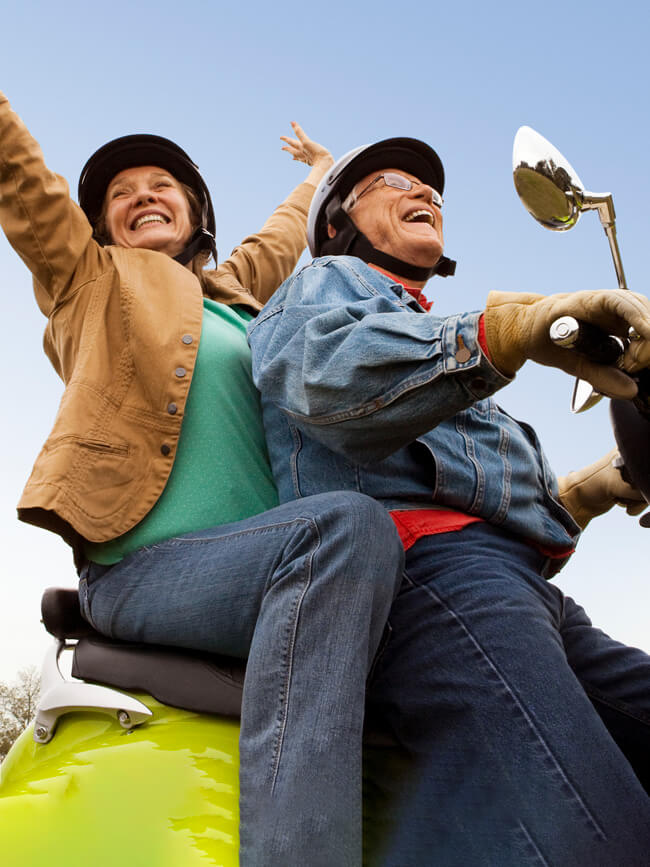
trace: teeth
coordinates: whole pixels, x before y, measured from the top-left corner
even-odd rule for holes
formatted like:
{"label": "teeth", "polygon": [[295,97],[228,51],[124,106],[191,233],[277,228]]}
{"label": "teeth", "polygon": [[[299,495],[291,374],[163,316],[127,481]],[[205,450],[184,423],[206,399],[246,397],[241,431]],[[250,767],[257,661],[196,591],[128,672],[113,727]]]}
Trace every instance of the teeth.
{"label": "teeth", "polygon": [[150,214],[139,218],[135,223],[133,228],[136,230],[142,226],[148,223],[158,222],[164,224],[166,223],[165,219],[161,215],[155,214]]}
{"label": "teeth", "polygon": [[422,222],[426,222],[433,227],[434,221],[433,215],[429,211],[425,210],[418,210],[411,213],[403,219],[407,222],[415,221]]}

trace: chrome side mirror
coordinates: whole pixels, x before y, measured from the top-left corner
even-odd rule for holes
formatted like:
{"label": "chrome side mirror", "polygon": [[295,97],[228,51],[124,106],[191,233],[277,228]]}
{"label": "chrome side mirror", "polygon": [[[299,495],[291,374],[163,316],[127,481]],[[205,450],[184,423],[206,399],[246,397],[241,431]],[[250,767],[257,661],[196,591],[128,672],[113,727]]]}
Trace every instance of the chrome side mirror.
{"label": "chrome side mirror", "polygon": [[[575,226],[583,211],[596,210],[608,239],[620,289],[627,289],[624,272],[616,237],[615,212],[611,193],[595,193],[586,191],[581,180],[567,159],[546,139],[530,127],[524,126],[517,131],[513,147],[513,177],[516,190],[522,202],[531,215],[542,225],[552,230],[563,231]],[[586,381],[576,380],[571,405],[572,412],[580,412],[590,408],[602,398]]]}
{"label": "chrome side mirror", "polygon": [[513,148],[513,177],[516,190],[524,206],[534,218],[546,228],[562,231],[572,228],[577,222],[581,214],[584,186],[572,166],[554,146],[532,128],[525,126],[519,129],[515,137]]}

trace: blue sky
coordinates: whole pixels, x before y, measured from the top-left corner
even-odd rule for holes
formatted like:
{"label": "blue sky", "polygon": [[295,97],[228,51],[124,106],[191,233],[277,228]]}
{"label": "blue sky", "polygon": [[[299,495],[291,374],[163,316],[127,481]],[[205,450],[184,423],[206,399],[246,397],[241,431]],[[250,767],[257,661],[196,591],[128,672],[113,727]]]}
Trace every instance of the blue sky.
{"label": "blue sky", "polygon": [[[142,130],[172,137],[198,161],[214,197],[219,248],[222,256],[263,220],[305,173],[279,149],[293,118],[339,155],[356,145],[392,135],[410,135],[428,140],[441,154],[447,173],[444,216],[447,253],[459,261],[457,277],[428,284],[438,314],[482,308],[489,289],[548,292],[616,287],[607,243],[595,214],[587,214],[571,233],[546,232],[529,217],[516,199],[511,176],[511,143],[519,125],[531,124],[566,154],[589,189],[614,191],[622,256],[630,286],[645,293],[648,280],[646,253],[650,178],[647,166],[650,15],[640,2],[578,2],[544,7],[521,3],[358,2],[300,3],[141,2],[94,5],[71,2],[56,4],[26,1],[3,9],[3,49],[0,55],[0,85],[42,146],[49,166],[66,177],[74,190],[80,168],[92,151],[112,137]],[[62,388],[40,349],[44,322],[35,305],[25,267],[0,236],[0,350],[4,380],[4,420],[0,435],[3,475],[0,497],[3,594],[0,609],[0,679],[9,679],[22,664],[38,663],[48,640],[39,625],[39,599],[44,586],[76,584],[68,549],[55,536],[16,523],[15,504],[56,410]],[[647,552],[650,534],[619,510],[592,523],[559,581],[611,635],[650,650]],[[512,414],[534,424],[558,473],[587,464],[609,449],[613,441],[605,402],[584,416],[571,416],[568,407],[572,383],[565,375],[529,363],[498,399]]]}

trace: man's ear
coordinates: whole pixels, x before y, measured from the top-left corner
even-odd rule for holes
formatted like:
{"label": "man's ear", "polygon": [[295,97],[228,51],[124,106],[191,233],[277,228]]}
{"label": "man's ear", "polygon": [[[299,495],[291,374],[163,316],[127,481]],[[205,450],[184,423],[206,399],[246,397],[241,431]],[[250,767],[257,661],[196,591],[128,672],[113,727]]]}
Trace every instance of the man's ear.
{"label": "man's ear", "polygon": [[337,230],[330,224],[328,224],[327,230],[328,236],[330,239],[335,237],[337,233]]}

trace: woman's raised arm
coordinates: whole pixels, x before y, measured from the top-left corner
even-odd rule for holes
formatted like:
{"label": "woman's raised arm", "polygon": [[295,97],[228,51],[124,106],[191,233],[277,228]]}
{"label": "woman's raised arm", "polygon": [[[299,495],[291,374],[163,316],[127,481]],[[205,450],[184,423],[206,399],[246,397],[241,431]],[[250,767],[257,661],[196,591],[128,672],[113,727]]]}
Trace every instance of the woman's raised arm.
{"label": "woman's raised arm", "polygon": [[[91,242],[92,230],[83,212],[71,199],[67,182],[47,168],[40,148],[16,113],[12,110],[6,97],[0,92],[0,224],[9,242],[26,264],[36,280],[35,290],[40,308],[46,316],[64,297],[79,261]],[[99,246],[93,244],[99,254]]]}
{"label": "woman's raised arm", "polygon": [[306,245],[306,222],[311,199],[320,180],[334,161],[328,149],[309,138],[296,122],[291,122],[296,138],[281,136],[286,145],[282,148],[296,159],[312,167],[307,177],[270,216],[260,231],[247,237],[235,249],[227,260],[218,268],[215,276],[217,281],[223,277],[233,277],[263,304],[293,271]]}

